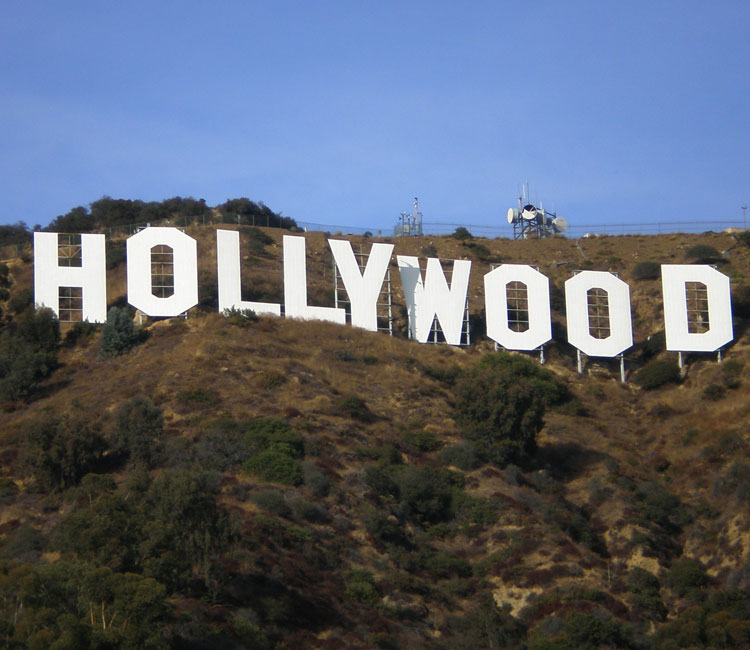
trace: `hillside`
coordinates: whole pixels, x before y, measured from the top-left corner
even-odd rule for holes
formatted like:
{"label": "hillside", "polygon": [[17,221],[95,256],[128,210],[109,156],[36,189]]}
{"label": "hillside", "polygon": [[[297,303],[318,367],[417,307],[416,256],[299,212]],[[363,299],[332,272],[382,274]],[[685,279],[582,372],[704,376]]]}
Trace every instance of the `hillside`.
{"label": "hillside", "polygon": [[[56,349],[57,367],[27,393],[7,401],[0,417],[0,636],[12,648],[446,648],[747,647],[750,642],[750,463],[746,429],[750,359],[747,334],[750,251],[727,233],[512,241],[431,237],[396,239],[392,267],[395,336],[325,323],[272,318],[226,318],[216,312],[215,236],[212,227],[192,226],[186,231],[199,241],[200,305],[185,318],[144,322],[142,341],[122,357],[99,358],[101,331],[77,331]],[[532,264],[551,279],[554,333],[541,374],[516,379],[558,387],[561,397],[547,399],[535,449],[502,462],[490,462],[469,441],[460,410],[473,375],[495,347],[482,334],[483,274],[498,262]],[[646,391],[634,381],[640,367],[677,356],[664,352],[660,279],[634,279],[639,262],[690,263],[689,250],[700,243],[724,254],[716,263],[732,280],[736,336],[718,364],[715,355],[690,355],[681,380]],[[616,271],[631,287],[635,346],[626,353],[627,383],[620,383],[618,363],[588,358],[584,374],[576,373],[575,350],[566,342],[562,284],[577,268]],[[474,330],[471,348],[409,342],[395,254],[473,260],[469,305]],[[245,299],[283,302],[281,230],[241,228]],[[331,256],[322,232],[306,234],[310,304],[333,305]],[[9,262],[9,297],[3,304],[6,333],[22,322],[33,264],[20,258]],[[109,242],[108,301],[125,305],[124,240]],[[539,367],[536,355],[517,354],[516,373]],[[350,236],[354,246],[367,252],[371,240]]]}

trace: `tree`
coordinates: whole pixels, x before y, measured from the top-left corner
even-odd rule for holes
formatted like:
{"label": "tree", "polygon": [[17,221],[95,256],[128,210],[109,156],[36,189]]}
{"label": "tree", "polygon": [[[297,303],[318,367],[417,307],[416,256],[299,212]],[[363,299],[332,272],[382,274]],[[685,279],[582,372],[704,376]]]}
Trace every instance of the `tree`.
{"label": "tree", "polygon": [[157,462],[160,455],[163,433],[163,415],[161,409],[154,405],[148,397],[142,396],[137,396],[120,405],[116,413],[115,449],[127,456],[133,462],[143,464],[147,467],[153,467]]}
{"label": "tree", "polygon": [[26,468],[42,489],[50,491],[60,491],[78,484],[82,477],[95,469],[107,447],[106,442],[97,429],[81,416],[67,414],[61,417],[57,416],[50,410],[37,420],[31,423],[27,429],[24,450],[24,459]]}
{"label": "tree", "polygon": [[108,313],[107,321],[103,328],[100,345],[99,358],[104,358],[118,356],[125,354],[131,350],[139,341],[139,335],[135,328],[133,321],[127,310],[116,307],[111,307]]}
{"label": "tree", "polygon": [[564,400],[567,396],[567,391],[549,372],[539,368],[522,356],[503,353],[488,356],[459,377],[454,388],[456,399],[456,419],[465,437],[474,442],[477,450],[485,459],[500,465],[526,461],[536,450],[536,435],[544,424],[543,416],[547,405]]}

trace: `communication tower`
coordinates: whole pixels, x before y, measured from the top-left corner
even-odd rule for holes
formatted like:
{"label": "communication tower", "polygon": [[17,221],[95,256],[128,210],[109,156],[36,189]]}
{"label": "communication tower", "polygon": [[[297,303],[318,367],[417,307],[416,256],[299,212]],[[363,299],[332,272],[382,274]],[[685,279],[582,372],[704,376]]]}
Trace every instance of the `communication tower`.
{"label": "communication tower", "polygon": [[399,221],[394,230],[394,236],[420,236],[423,234],[422,223],[422,214],[418,209],[418,199],[416,196],[414,200],[412,213],[403,212],[400,214]]}
{"label": "communication tower", "polygon": [[545,211],[542,206],[538,208],[530,203],[528,182],[522,185],[522,191],[518,198],[518,208],[510,208],[507,213],[507,220],[509,224],[513,225],[514,239],[544,238],[565,232],[568,227],[567,220],[551,212]]}

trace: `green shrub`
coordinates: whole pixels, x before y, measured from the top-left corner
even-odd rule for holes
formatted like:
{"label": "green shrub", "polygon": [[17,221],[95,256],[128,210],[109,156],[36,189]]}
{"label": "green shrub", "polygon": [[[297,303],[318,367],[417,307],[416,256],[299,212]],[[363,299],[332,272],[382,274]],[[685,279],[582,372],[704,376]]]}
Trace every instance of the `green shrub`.
{"label": "green shrub", "polygon": [[362,483],[378,495],[383,496],[389,496],[397,499],[399,495],[399,490],[398,486],[391,476],[387,469],[377,465],[365,468],[361,476]]}
{"label": "green shrub", "polygon": [[61,491],[77,484],[83,476],[95,470],[108,446],[97,429],[86,419],[75,414],[59,417],[48,411],[38,419],[33,421],[27,426],[23,450],[23,457],[25,468],[34,478],[38,486],[45,491]]}
{"label": "green shrub", "polygon": [[480,462],[474,447],[469,443],[463,443],[443,448],[439,454],[440,461],[445,465],[453,465],[464,471],[470,471],[477,468]]}
{"label": "green shrub", "polygon": [[8,302],[8,309],[14,314],[18,315],[20,314],[33,304],[34,296],[32,288],[26,287],[12,294]]}
{"label": "green shrub", "polygon": [[79,342],[88,340],[99,330],[97,325],[84,320],[75,322],[71,328],[66,333],[64,340],[65,345],[71,347],[76,346]]}
{"label": "green shrub", "polygon": [[468,229],[462,226],[460,226],[452,233],[451,237],[455,239],[462,240],[472,239],[473,235],[468,231]]}
{"label": "green shrub", "polygon": [[449,386],[453,386],[461,371],[460,367],[455,363],[447,367],[437,366],[425,366],[423,371],[426,376],[436,380]]}
{"label": "green shrub", "polygon": [[452,577],[461,577],[465,578],[472,575],[472,571],[471,564],[464,558],[449,552],[440,552],[428,557],[425,562],[425,569],[433,573],[439,578],[446,579]]}
{"label": "green shrub", "polygon": [[239,310],[233,307],[229,309],[225,309],[222,313],[226,317],[229,324],[240,328],[244,328],[259,320],[259,318],[253,310],[247,309]]}
{"label": "green shrub", "polygon": [[689,597],[692,599],[700,599],[702,596],[701,590],[708,585],[709,579],[701,562],[691,558],[680,558],[673,563],[669,570],[667,578],[667,584],[681,597]]}
{"label": "green shrub", "polygon": [[634,609],[649,620],[662,621],[666,618],[667,610],[660,596],[660,583],[656,576],[639,567],[634,567],[628,574],[627,586],[630,593],[630,600]]}
{"label": "green shrub", "polygon": [[679,383],[680,379],[680,369],[676,362],[668,360],[655,360],[644,366],[635,374],[634,381],[643,388],[647,390],[652,390],[668,383]]}
{"label": "green shrub", "polygon": [[316,503],[307,500],[296,495],[289,502],[289,506],[296,517],[300,518],[313,523],[324,523],[330,520],[328,513],[324,507]]}
{"label": "green shrub", "polygon": [[286,517],[292,512],[282,493],[276,490],[263,490],[254,494],[250,498],[255,504],[267,511],[282,517]]}
{"label": "green shrub", "polygon": [[421,249],[421,254],[425,257],[430,258],[434,258],[438,257],[438,252],[434,244],[430,243]]}
{"label": "green shrub", "polygon": [[704,244],[697,244],[687,249],[685,253],[685,258],[695,263],[706,264],[714,263],[724,260],[721,254],[717,249],[712,246]]}
{"label": "green shrub", "polygon": [[207,408],[216,406],[219,402],[219,396],[212,390],[200,387],[195,389],[178,391],[176,398],[178,401],[186,405],[193,405]]}
{"label": "green shrub", "polygon": [[273,445],[284,444],[288,454],[294,458],[301,458],[304,454],[304,438],[298,433],[292,430],[290,426],[284,421],[276,418],[258,418],[245,424],[244,443],[250,453],[254,454],[267,449]]}
{"label": "green shrub", "polygon": [[327,496],[331,488],[331,482],[327,475],[313,462],[307,461],[302,464],[302,470],[305,487],[310,490],[315,497],[320,498]]}
{"label": "green shrub", "polygon": [[382,544],[391,544],[399,547],[406,548],[410,547],[410,541],[407,534],[398,522],[390,518],[383,511],[373,509],[368,511],[363,518],[366,531],[378,542]]}
{"label": "green shrub", "polygon": [[365,402],[359,397],[355,395],[351,395],[337,401],[334,408],[351,418],[365,423],[369,423],[373,422],[377,419],[374,413],[371,412]]}
{"label": "green shrub", "polygon": [[425,523],[436,523],[449,520],[453,517],[453,492],[456,487],[461,487],[463,482],[463,475],[444,468],[436,469],[425,467],[403,466],[395,477],[395,482],[398,488],[398,497],[408,513]]}
{"label": "green shrub", "polygon": [[635,280],[646,280],[659,279],[661,274],[661,264],[653,261],[644,261],[636,264],[632,272],[632,278]]}
{"label": "green shrub", "polygon": [[403,439],[404,443],[414,449],[423,452],[429,452],[437,450],[442,446],[442,442],[434,433],[426,431],[414,431],[406,434]]}
{"label": "green shrub", "polygon": [[132,317],[128,310],[117,307],[111,307],[108,313],[106,323],[103,327],[100,343],[99,358],[102,359],[126,354],[141,341],[141,336],[136,330]]}
{"label": "green shrub", "polygon": [[290,485],[300,485],[304,481],[299,461],[293,457],[291,447],[284,443],[276,443],[275,445],[253,456],[244,463],[243,467],[245,471],[266,481]]}
{"label": "green shrub", "polygon": [[149,468],[155,466],[161,459],[164,420],[162,410],[154,405],[148,397],[140,395],[133,398],[120,405],[116,412],[115,425],[114,448],[135,463],[142,464]]}
{"label": "green shrub", "polygon": [[717,401],[725,397],[726,393],[726,387],[722,385],[711,383],[704,389],[703,394],[703,398],[707,400],[713,401]]}
{"label": "green shrub", "polygon": [[671,532],[679,532],[684,524],[689,520],[688,514],[682,505],[679,497],[667,491],[665,487],[658,481],[645,481],[637,486],[634,496],[638,501],[643,516],[649,521]]}
{"label": "green shrub", "polygon": [[564,386],[555,380],[552,374],[522,356],[503,353],[497,353],[488,356],[460,376],[454,388],[456,400],[456,420],[464,436],[472,441],[482,457],[501,466],[511,462],[524,462],[532,456],[536,448],[536,435],[541,429],[544,422],[543,417],[547,404],[563,402],[568,393]]}
{"label": "green shrub", "polygon": [[364,570],[352,570],[347,572],[346,577],[346,594],[348,598],[367,605],[373,606],[380,601],[380,596],[375,586],[373,575],[368,571]]}

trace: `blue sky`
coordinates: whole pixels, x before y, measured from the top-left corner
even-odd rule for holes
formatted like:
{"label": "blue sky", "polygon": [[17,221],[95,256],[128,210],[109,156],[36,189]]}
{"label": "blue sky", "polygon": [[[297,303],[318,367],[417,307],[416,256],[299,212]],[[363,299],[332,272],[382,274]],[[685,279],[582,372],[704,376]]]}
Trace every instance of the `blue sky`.
{"label": "blue sky", "polygon": [[741,205],[750,204],[750,1],[576,2],[394,2],[388,1],[144,2],[4,0],[0,26],[0,195],[0,221],[45,225],[54,217],[104,196],[158,200],[178,195],[205,199],[211,206],[244,195],[300,221],[390,229],[418,195],[425,221],[505,226],[506,209],[514,206],[521,181],[530,181],[532,198],[576,224],[714,220],[742,221]]}

